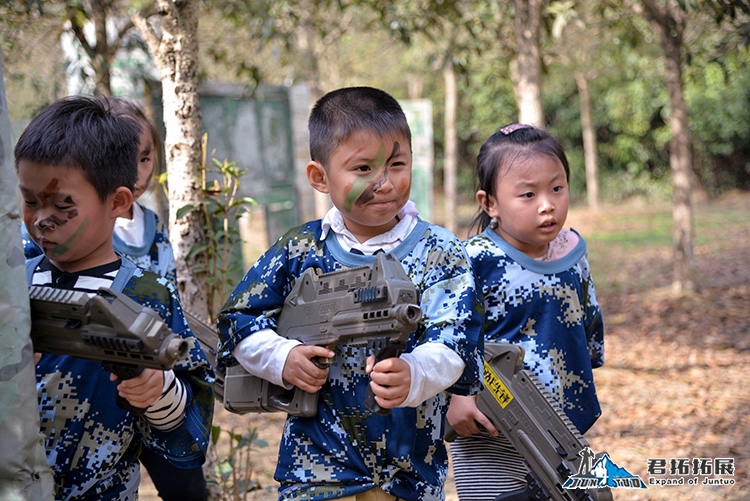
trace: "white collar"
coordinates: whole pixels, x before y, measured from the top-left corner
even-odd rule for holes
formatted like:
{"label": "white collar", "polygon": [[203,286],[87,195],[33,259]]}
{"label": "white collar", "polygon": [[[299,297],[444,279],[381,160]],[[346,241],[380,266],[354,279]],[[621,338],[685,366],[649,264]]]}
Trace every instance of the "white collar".
{"label": "white collar", "polygon": [[418,212],[415,202],[407,201],[403,208],[397,213],[398,223],[389,231],[371,238],[362,244],[346,227],[342,214],[336,207],[332,207],[323,218],[322,223],[321,240],[325,239],[329,231],[333,231],[342,248],[347,251],[355,248],[368,256],[379,250],[390,251],[400,244],[418,223]]}

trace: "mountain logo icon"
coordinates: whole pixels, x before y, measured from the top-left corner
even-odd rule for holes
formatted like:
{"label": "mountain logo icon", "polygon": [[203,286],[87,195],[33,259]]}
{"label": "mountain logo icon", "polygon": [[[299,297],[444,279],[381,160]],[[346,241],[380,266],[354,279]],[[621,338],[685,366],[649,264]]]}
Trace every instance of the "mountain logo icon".
{"label": "mountain logo icon", "polygon": [[606,452],[596,456],[588,446],[578,452],[582,459],[578,473],[569,477],[563,485],[564,489],[593,489],[607,487],[614,488],[647,489],[646,485],[638,475],[633,475],[612,461]]}

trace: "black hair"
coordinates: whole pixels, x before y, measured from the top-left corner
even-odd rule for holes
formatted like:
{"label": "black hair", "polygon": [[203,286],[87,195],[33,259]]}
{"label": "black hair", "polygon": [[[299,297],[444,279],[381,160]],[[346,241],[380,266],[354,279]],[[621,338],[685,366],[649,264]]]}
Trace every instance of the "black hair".
{"label": "black hair", "polygon": [[[484,190],[488,196],[495,196],[495,190],[496,182],[502,171],[506,171],[519,159],[525,159],[533,155],[539,154],[559,159],[564,168],[567,182],[570,178],[570,170],[568,161],[564,151],[558,140],[547,131],[529,125],[513,124],[499,129],[483,143],[477,158],[477,177],[478,185],[477,190]],[[480,233],[490,226],[491,218],[481,206],[469,229],[477,228],[477,233]]]}
{"label": "black hair", "polygon": [[141,128],[137,120],[114,112],[107,100],[81,95],[62,98],[41,111],[29,124],[19,138],[14,150],[16,170],[20,161],[26,161],[58,167],[78,168],[93,186],[102,202],[121,185],[133,191],[137,178],[137,166]]}
{"label": "black hair", "polygon": [[331,153],[353,133],[359,131],[369,131],[380,136],[393,135],[401,135],[407,138],[411,151],[411,132],[403,110],[395,98],[381,90],[369,87],[349,87],[331,91],[319,99],[313,108],[308,121],[311,159],[327,168]]}
{"label": "black hair", "polygon": [[148,126],[152,141],[153,147],[154,168],[153,169],[152,179],[163,171],[164,163],[164,150],[162,136],[158,129],[151,119],[149,119],[141,108],[131,101],[118,97],[105,97],[104,99],[110,106],[113,112],[129,117],[137,119],[140,123],[144,123]]}

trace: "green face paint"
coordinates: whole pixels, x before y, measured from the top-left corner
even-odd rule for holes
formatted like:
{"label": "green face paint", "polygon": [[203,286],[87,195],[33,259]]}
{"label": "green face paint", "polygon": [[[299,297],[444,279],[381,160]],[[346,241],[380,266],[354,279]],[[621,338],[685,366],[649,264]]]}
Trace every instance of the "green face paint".
{"label": "green face paint", "polygon": [[71,245],[77,240],[86,229],[90,223],[88,216],[87,216],[78,228],[65,242],[54,247],[51,252],[51,257],[54,259],[58,258],[69,250]]}
{"label": "green face paint", "polygon": [[369,185],[374,174],[374,173],[367,176],[358,176],[352,184],[344,199],[344,207],[345,211],[350,212],[361,196]]}
{"label": "green face paint", "polygon": [[[348,213],[355,205],[360,205],[373,198],[373,193],[378,185],[382,182],[378,179],[384,177],[386,172],[385,163],[386,156],[384,146],[381,145],[378,149],[375,158],[367,162],[371,172],[365,176],[358,176],[352,184],[344,199],[344,208]],[[379,169],[382,165],[383,169]]]}

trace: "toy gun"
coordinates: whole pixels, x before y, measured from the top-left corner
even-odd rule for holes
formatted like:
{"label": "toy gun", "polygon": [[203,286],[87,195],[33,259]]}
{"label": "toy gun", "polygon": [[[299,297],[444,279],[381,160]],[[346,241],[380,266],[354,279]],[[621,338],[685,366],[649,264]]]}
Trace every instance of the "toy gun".
{"label": "toy gun", "polygon": [[[569,489],[562,486],[570,476],[580,471],[583,458],[580,452],[590,447],[588,443],[531,371],[521,369],[524,356],[524,349],[519,345],[487,342],[485,346],[484,382],[485,388],[477,398],[477,407],[508,440],[524,459],[529,471],[526,476],[527,488],[499,495],[494,501],[552,500],[557,501],[608,501],[613,499],[610,488]],[[456,432],[447,425],[446,440],[451,441],[455,438]]]}
{"label": "toy gun", "polygon": [[[35,352],[68,355],[87,360],[101,361],[104,369],[113,373],[122,380],[134,378],[145,368],[171,370],[177,360],[185,356],[189,348],[187,341],[172,332],[155,310],[139,304],[121,293],[102,287],[92,298],[84,292],[31,285],[29,291],[31,318],[31,337]],[[118,394],[116,403],[122,408],[141,415],[146,410],[134,407]]]}
{"label": "toy gun", "polygon": [[[399,356],[405,347],[411,333],[415,331],[421,318],[417,289],[406,274],[400,262],[392,254],[378,253],[372,266],[362,266],[319,275],[310,267],[298,278],[286,299],[278,320],[277,333],[285,338],[300,340],[303,344],[324,346],[330,349],[338,345],[368,346],[376,357],[376,361]],[[294,416],[312,416],[316,414],[318,394],[305,392],[296,387],[289,390],[247,373],[241,366],[235,365],[226,369],[224,406],[234,413],[282,411]],[[369,385],[364,403],[374,414],[387,415],[391,410],[379,408]],[[321,369],[330,365],[331,359],[313,360]]]}
{"label": "toy gun", "polygon": [[[217,329],[188,310],[183,309],[186,320],[191,330],[198,341],[208,361],[212,368],[216,369],[216,362],[218,342],[218,334]],[[214,396],[217,401],[224,403],[224,376],[219,371],[215,371],[215,375]]]}

